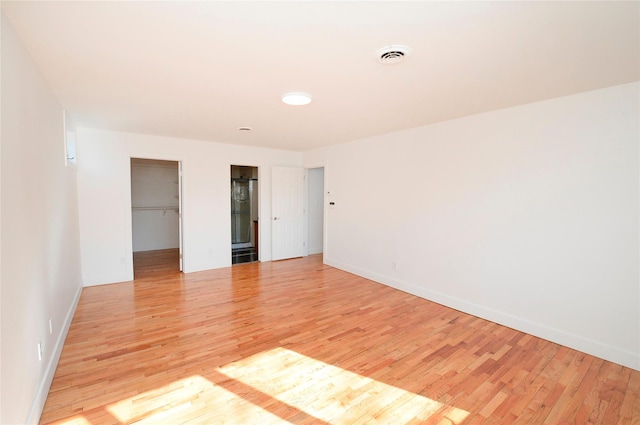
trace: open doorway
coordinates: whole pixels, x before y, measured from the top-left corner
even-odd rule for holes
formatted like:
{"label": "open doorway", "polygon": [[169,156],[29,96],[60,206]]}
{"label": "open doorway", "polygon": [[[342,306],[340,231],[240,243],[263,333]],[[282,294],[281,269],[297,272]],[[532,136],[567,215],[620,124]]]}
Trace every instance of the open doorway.
{"label": "open doorway", "polygon": [[133,250],[134,280],[152,276],[159,273],[174,272],[178,273],[182,270],[181,251],[181,190],[180,163],[176,161],[171,161],[131,158],[132,244]]}
{"label": "open doorway", "polygon": [[258,237],[259,233],[258,220],[258,167],[231,165],[231,172],[231,242],[232,264],[246,263],[258,261]]}
{"label": "open doorway", "polygon": [[325,201],[324,196],[325,192],[324,187],[324,167],[308,168],[307,190],[308,196],[308,255],[323,254],[324,236],[324,209]]}

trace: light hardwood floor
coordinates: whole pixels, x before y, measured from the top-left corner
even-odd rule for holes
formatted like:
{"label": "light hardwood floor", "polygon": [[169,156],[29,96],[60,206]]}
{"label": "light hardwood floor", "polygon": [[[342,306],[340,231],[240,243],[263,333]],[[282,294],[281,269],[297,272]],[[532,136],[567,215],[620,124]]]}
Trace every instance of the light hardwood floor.
{"label": "light hardwood floor", "polygon": [[138,257],[135,282],[84,288],[42,416],[42,423],[105,424],[137,423],[160,424],[433,424],[640,424],[640,372],[471,316],[323,265],[320,256],[276,262],[243,264],[224,269],[183,275],[167,264],[176,261],[175,251],[153,253],[167,265],[154,266],[152,262]]}

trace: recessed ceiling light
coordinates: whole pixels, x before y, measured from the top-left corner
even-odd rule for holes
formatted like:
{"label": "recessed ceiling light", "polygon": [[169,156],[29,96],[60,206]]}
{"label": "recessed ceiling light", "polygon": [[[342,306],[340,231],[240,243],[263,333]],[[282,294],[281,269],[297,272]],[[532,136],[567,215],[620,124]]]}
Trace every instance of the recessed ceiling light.
{"label": "recessed ceiling light", "polygon": [[289,93],[285,93],[282,97],[282,101],[286,104],[290,105],[299,106],[306,105],[310,103],[312,99],[310,94],[299,92],[291,92]]}

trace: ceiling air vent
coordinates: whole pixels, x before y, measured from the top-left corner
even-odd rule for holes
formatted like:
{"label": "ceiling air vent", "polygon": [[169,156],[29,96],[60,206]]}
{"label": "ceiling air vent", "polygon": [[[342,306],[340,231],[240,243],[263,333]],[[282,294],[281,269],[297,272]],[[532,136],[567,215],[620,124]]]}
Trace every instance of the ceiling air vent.
{"label": "ceiling air vent", "polygon": [[402,62],[411,53],[411,49],[407,46],[401,45],[392,45],[377,50],[376,54],[378,61],[384,64],[396,64]]}

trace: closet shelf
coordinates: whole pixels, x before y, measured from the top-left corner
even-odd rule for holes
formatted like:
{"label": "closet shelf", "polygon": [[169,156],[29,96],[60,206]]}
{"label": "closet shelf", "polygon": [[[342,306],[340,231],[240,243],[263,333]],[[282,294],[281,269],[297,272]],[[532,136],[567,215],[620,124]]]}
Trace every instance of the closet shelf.
{"label": "closet shelf", "polygon": [[163,211],[170,210],[177,210],[180,208],[177,206],[153,206],[151,207],[132,207],[132,210],[136,211],[153,210],[159,210]]}

